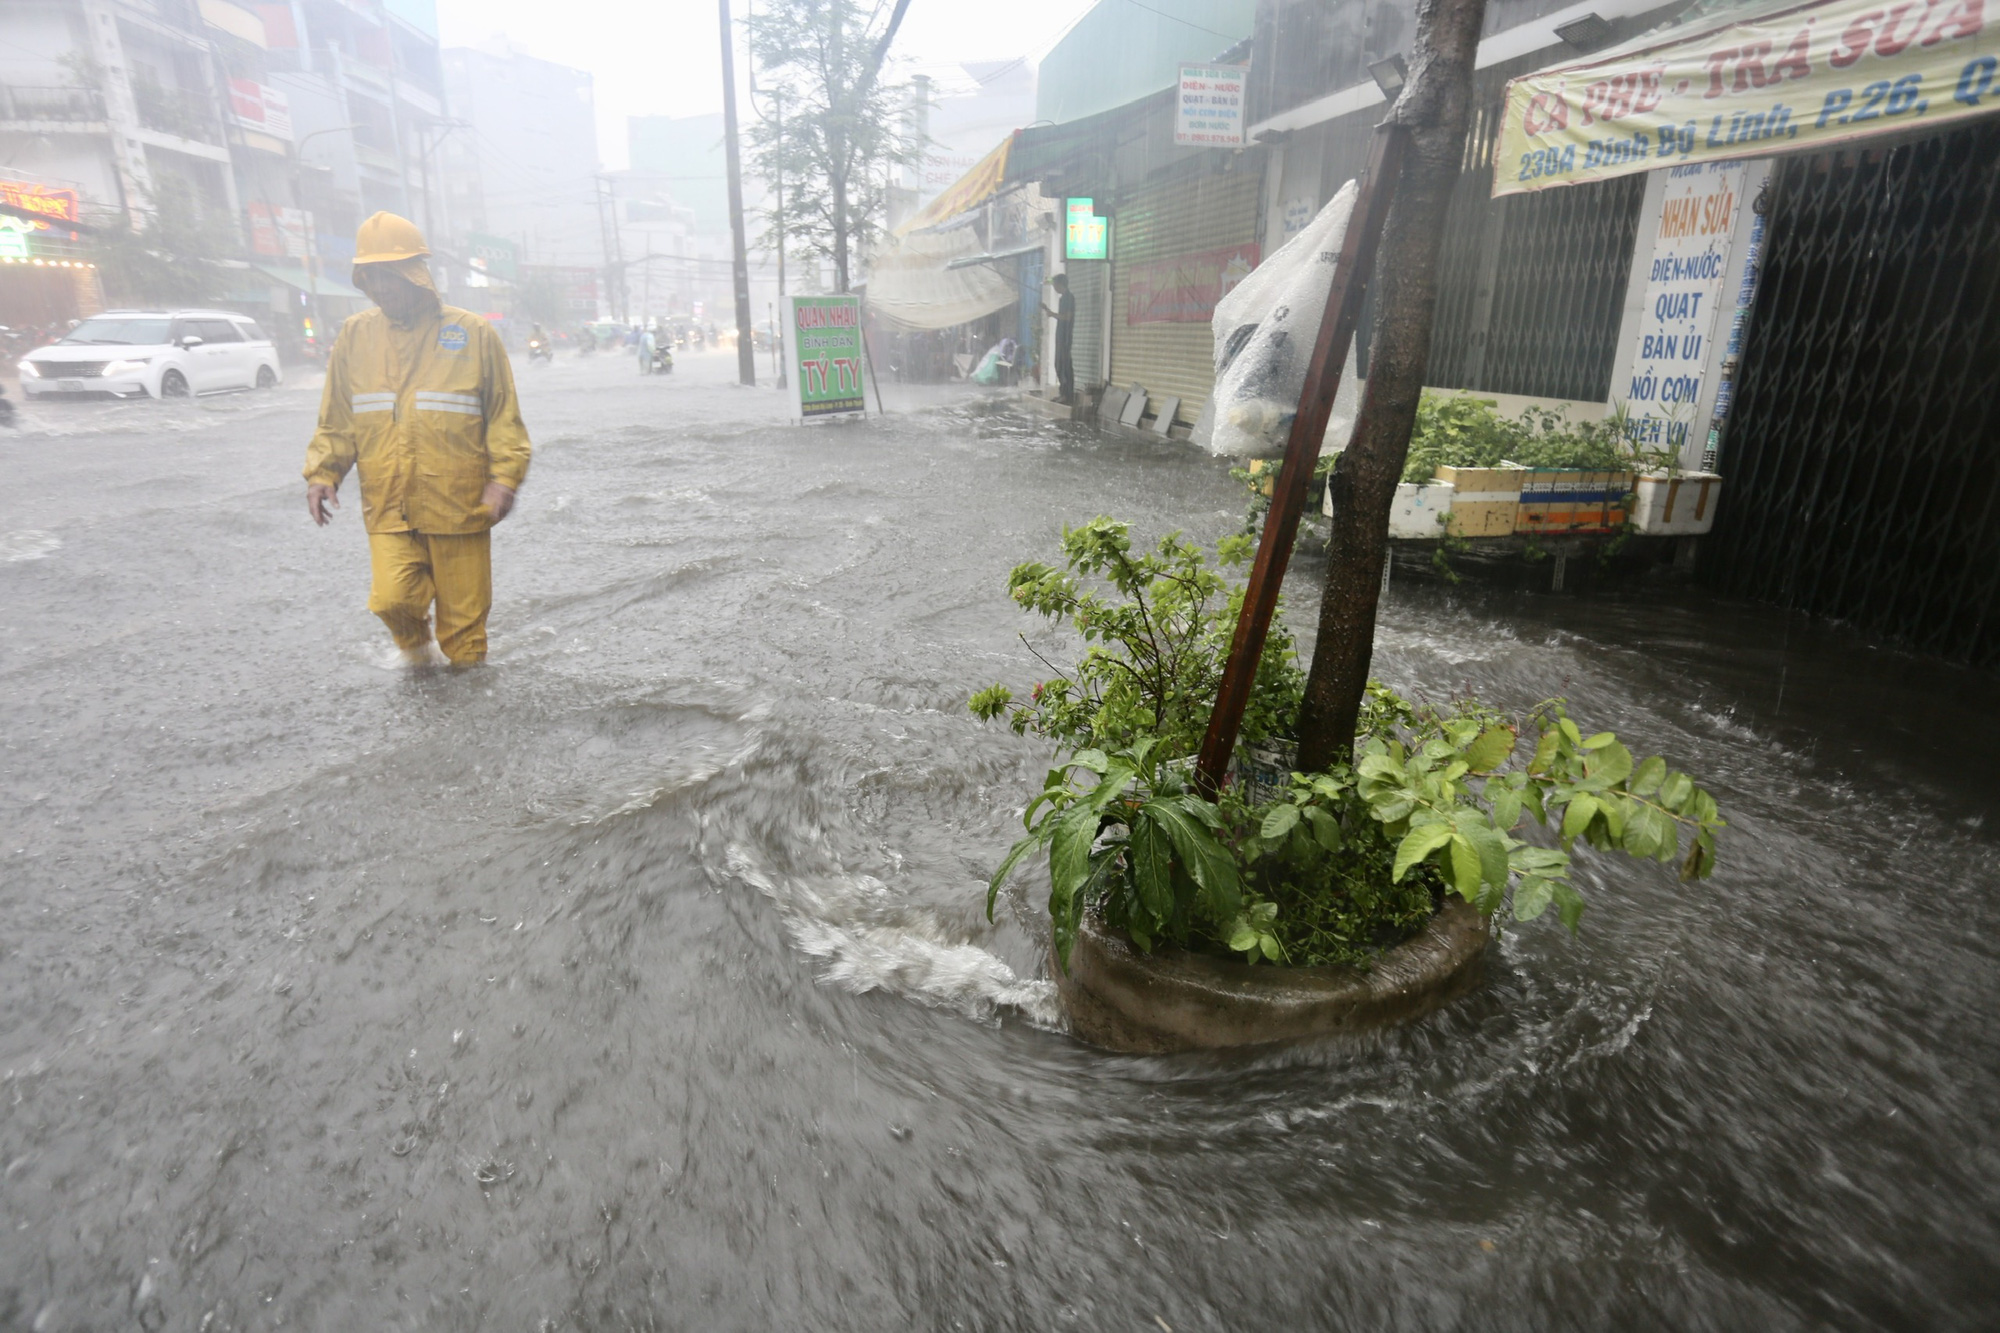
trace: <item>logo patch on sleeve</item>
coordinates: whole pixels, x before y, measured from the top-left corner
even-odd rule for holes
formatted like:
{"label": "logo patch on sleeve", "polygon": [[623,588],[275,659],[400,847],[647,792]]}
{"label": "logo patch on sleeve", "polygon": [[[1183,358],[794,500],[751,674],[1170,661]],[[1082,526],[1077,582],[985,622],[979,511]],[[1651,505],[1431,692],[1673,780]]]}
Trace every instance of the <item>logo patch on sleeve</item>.
{"label": "logo patch on sleeve", "polygon": [[461,351],[467,346],[468,336],[465,327],[455,322],[442,327],[439,332],[438,347],[450,351]]}

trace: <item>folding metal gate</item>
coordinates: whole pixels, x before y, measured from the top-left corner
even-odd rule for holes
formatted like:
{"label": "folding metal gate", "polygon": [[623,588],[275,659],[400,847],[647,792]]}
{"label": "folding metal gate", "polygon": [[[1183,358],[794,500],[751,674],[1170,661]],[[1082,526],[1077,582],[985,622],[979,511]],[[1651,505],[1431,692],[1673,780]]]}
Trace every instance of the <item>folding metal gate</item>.
{"label": "folding metal gate", "polygon": [[1905,144],[1781,159],[1766,203],[1770,214],[1759,287],[1719,462],[1725,480],[1714,534],[1702,544],[1700,570],[1721,590],[1852,622],[1867,632],[1980,665],[2000,664],[2000,327],[2000,120],[1982,125]]}
{"label": "folding metal gate", "polygon": [[1436,387],[1597,402],[1607,399],[1645,183],[1643,175],[1494,199],[1491,194],[1503,79],[1482,74],[1483,102],[1468,133],[1464,167],[1449,207],[1438,272],[1438,297],[1425,383]]}

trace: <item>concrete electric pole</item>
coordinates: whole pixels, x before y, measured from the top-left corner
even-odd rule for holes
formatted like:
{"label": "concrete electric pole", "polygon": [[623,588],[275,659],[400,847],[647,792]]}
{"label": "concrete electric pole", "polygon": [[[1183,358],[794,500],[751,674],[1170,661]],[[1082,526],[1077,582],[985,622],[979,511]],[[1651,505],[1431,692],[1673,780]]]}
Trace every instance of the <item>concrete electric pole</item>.
{"label": "concrete electric pole", "polygon": [[733,68],[733,36],[729,0],[718,0],[719,8],[724,106],[724,139],[733,250],[733,277],[740,383],[754,387],[756,379],[751,307],[748,286],[748,269]]}

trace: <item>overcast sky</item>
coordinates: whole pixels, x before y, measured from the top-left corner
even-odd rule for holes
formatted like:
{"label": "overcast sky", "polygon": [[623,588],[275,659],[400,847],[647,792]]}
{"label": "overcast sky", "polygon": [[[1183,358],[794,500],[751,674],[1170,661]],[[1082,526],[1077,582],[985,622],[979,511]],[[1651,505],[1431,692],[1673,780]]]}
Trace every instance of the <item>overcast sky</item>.
{"label": "overcast sky", "polygon": [[[445,46],[476,45],[503,34],[518,51],[593,73],[603,165],[614,168],[626,166],[625,117],[644,114],[691,115],[721,110],[717,5],[706,0],[437,0],[441,37]],[[1005,4],[984,4],[974,0],[912,0],[894,50],[903,74],[935,72],[958,61],[1041,57],[1094,0],[1005,0]],[[751,0],[732,0],[732,13],[740,20]],[[739,50],[738,85],[744,77]]]}

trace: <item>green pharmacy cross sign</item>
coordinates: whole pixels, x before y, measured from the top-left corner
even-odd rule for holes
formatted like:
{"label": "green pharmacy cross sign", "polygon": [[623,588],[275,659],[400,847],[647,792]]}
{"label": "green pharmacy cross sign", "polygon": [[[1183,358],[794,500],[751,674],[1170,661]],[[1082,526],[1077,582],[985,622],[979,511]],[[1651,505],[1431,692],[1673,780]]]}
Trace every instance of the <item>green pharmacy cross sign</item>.
{"label": "green pharmacy cross sign", "polygon": [[794,368],[794,417],[801,422],[864,413],[866,363],[858,298],[848,295],[792,297],[789,339]]}

